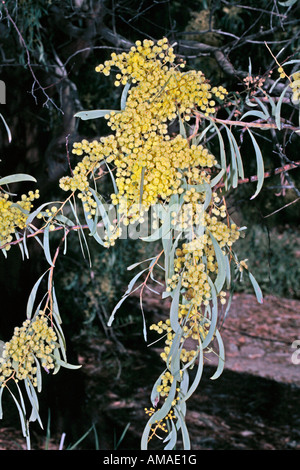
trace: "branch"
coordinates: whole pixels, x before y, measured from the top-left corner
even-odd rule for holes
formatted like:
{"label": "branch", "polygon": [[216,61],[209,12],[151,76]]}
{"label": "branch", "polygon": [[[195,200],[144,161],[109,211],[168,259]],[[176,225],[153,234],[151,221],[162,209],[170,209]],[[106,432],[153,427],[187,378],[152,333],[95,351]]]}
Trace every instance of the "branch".
{"label": "branch", "polygon": [[[251,122],[237,121],[229,120],[225,120],[217,118],[210,116],[209,119],[220,124],[237,126],[245,128],[249,128],[270,129],[277,129],[277,125],[274,123]],[[298,127],[293,126],[289,124],[282,123],[282,128],[288,129],[294,131],[298,134],[300,132],[300,128]],[[201,117],[199,118],[208,119],[206,118],[208,117],[203,114],[196,111],[194,112],[195,116],[199,115]]]}
{"label": "branch", "polygon": [[[264,178],[268,178],[282,173],[288,171],[298,168],[299,170],[300,166],[300,161],[296,162],[294,162],[278,168],[272,171],[266,172],[264,174]],[[259,176],[255,175],[248,178],[240,179],[238,180],[238,184],[243,184],[251,182],[254,182],[258,180],[258,177]],[[218,188],[223,187],[224,187],[224,183],[219,183],[216,187]]]}
{"label": "branch", "polygon": [[5,4],[5,1],[2,1],[3,7],[6,13],[8,19],[11,23],[15,29],[24,48],[26,52],[27,58],[27,65],[31,73],[34,80],[34,82],[32,86],[32,95],[34,98],[36,102],[37,102],[36,98],[34,94],[34,88],[36,83],[46,98],[46,102],[43,104],[45,105],[50,101],[56,109],[62,113],[63,115],[63,112],[54,102],[45,91],[45,88],[41,85],[34,72],[32,68],[30,57],[30,54],[24,39],[21,33],[16,24],[10,15]]}

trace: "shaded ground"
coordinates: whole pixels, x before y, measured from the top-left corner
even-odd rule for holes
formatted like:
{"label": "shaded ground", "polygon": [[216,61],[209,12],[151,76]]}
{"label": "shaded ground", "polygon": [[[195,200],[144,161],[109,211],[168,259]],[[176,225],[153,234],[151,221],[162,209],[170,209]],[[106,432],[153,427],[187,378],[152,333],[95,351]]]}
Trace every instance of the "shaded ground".
{"label": "shaded ground", "polygon": [[[296,351],[291,347],[294,340],[300,339],[300,301],[267,297],[263,305],[258,305],[253,295],[239,294],[234,297],[230,313],[222,329],[222,335],[226,350],[226,369],[217,381],[209,380],[215,369],[212,362],[207,363],[199,388],[188,403],[187,421],[193,449],[228,450],[300,450],[300,364],[292,363],[292,355]],[[94,422],[98,433],[100,449],[114,449],[125,428],[129,427],[118,449],[139,449],[141,435],[147,419],[144,412],[144,407],[150,407],[149,399],[153,383],[161,372],[162,366],[158,348],[148,348],[141,335],[140,337],[133,337],[129,344],[125,344],[127,353],[107,363],[104,352],[116,346],[95,338],[80,351],[86,351],[80,357],[86,393],[85,403],[79,404],[84,409],[85,417],[82,428],[82,435]],[[0,430],[0,450],[25,448],[23,440],[14,429],[6,428]],[[152,298],[150,305],[146,303],[146,309],[155,315],[163,309],[161,303]],[[96,448],[93,435],[83,441],[82,448]],[[58,448],[59,438],[59,434],[54,439],[53,448]],[[43,440],[38,440],[36,446],[44,445]]]}

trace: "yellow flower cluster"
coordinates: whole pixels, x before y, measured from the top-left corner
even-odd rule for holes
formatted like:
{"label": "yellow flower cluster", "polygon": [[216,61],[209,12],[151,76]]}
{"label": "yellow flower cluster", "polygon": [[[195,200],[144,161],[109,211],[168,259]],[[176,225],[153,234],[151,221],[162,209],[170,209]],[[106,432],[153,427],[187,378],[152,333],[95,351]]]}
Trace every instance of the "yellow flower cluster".
{"label": "yellow flower cluster", "polygon": [[294,73],[289,77],[284,70],[282,66],[279,66],[278,69],[277,68],[280,78],[286,78],[290,81],[289,85],[292,90],[292,101],[294,104],[298,104],[300,100],[300,72],[296,72]]}
{"label": "yellow flower cluster", "polygon": [[1,386],[4,387],[8,380],[12,379],[16,381],[23,380],[28,378],[34,386],[37,386],[37,361],[40,361],[41,364],[47,371],[54,368],[54,364],[52,355],[53,351],[57,345],[57,338],[54,330],[48,323],[48,319],[41,310],[39,313],[32,321],[28,320],[24,321],[21,327],[15,327],[13,336],[10,341],[5,343],[5,347],[0,360],[0,378]]}
{"label": "yellow flower cluster", "polygon": [[175,53],[165,37],[155,44],[152,40],[137,41],[128,53],[112,54],[111,59],[96,67],[96,71],[109,75],[113,67],[119,68],[119,72],[116,76],[115,86],[130,84],[131,88],[128,92],[125,109],[119,112],[110,112],[106,117],[108,125],[115,134],[90,143],[84,141],[74,144],[73,153],[79,155],[85,154],[83,160],[76,166],[73,177],[63,177],[60,183],[61,189],[74,191],[78,188],[87,199],[86,209],[93,215],[91,208],[92,201],[88,190],[88,175],[92,175],[104,159],[115,166],[118,194],[112,194],[112,202],[119,205],[119,212],[124,215],[125,225],[141,217],[144,211],[159,200],[168,200],[170,196],[182,192],[181,186],[187,172],[192,172],[197,179],[201,173],[198,168],[212,168],[216,163],[215,157],[200,145],[190,145],[189,139],[182,135],[170,136],[169,124],[177,119],[187,123],[194,118],[193,111],[200,110],[207,115],[215,112],[215,102],[213,98],[223,99],[227,91],[222,87],[212,88],[200,71],[182,71],[183,63],[175,65]]}
{"label": "yellow flower cluster", "polygon": [[[182,285],[185,289],[185,297],[190,303],[199,307],[203,304],[208,305],[211,294],[211,289],[208,280],[210,273],[218,273],[218,265],[215,252],[211,238],[206,232],[202,235],[196,236],[190,241],[182,244],[182,246],[176,250],[176,257],[174,261],[174,271],[173,277],[167,280],[168,285],[166,290],[169,292],[176,288],[180,278],[182,278]],[[226,246],[230,247],[239,237],[239,231],[234,223],[229,227],[223,222],[217,219],[217,217],[204,212],[203,216],[205,220],[204,225],[214,237],[222,249]],[[220,291],[221,303],[225,303],[225,293]],[[202,260],[205,256],[206,263]]]}
{"label": "yellow flower cluster", "polygon": [[[13,238],[13,235],[18,229],[21,230],[25,228],[28,215],[32,207],[32,200],[39,198],[39,192],[37,189],[35,192],[29,191],[28,195],[23,194],[20,199],[14,203],[9,199],[9,195],[6,193],[0,193],[0,247],[11,242]],[[10,245],[6,245],[4,249],[8,250],[10,249]]]}
{"label": "yellow flower cluster", "polygon": [[[193,306],[190,310],[188,302],[187,304],[179,304],[179,313],[178,317],[182,328],[182,336],[180,340],[182,346],[188,340],[189,347],[187,348],[181,347],[180,360],[183,363],[188,363],[193,361],[197,354],[197,345],[201,341],[203,341],[207,334],[209,325],[207,321],[199,311],[197,306]],[[167,363],[171,359],[170,355],[171,347],[175,334],[170,325],[170,321],[168,318],[165,322],[161,321],[150,326],[150,330],[155,330],[159,335],[164,333],[165,339],[165,346],[163,351],[160,355],[163,360]],[[157,391],[161,397],[167,397],[174,379],[171,373],[168,370],[162,375],[160,384],[157,387]],[[176,397],[173,405],[175,405],[179,397]],[[196,342],[196,348],[193,347]]]}
{"label": "yellow flower cluster", "polygon": [[[164,419],[158,421],[153,425],[151,429],[151,433],[149,439],[150,441],[154,436],[158,436],[157,434],[158,430],[160,430],[167,434],[168,430],[166,427],[169,423],[167,422],[176,419],[173,409],[172,411],[171,409]],[[152,407],[149,409],[145,408],[145,413],[150,416],[151,416],[155,413],[155,409]]]}
{"label": "yellow flower cluster", "polygon": [[297,104],[300,100],[300,72],[296,72],[291,76],[292,80],[290,84],[290,86],[293,92],[292,99],[293,103]]}

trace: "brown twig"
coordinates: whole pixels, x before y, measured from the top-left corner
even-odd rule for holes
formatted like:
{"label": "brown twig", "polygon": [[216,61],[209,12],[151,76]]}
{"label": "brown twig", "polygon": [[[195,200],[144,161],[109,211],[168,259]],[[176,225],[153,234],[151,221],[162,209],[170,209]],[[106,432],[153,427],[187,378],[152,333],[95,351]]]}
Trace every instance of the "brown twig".
{"label": "brown twig", "polygon": [[[277,129],[277,125],[275,123],[251,122],[238,121],[230,120],[225,120],[210,116],[209,119],[220,124],[222,124],[232,126],[237,126],[245,128],[249,128],[270,129]],[[283,123],[281,128],[292,130],[296,132],[300,132],[300,128]],[[199,115],[200,118],[207,119],[207,118],[208,117],[203,114],[196,111],[194,112],[195,116]]]}

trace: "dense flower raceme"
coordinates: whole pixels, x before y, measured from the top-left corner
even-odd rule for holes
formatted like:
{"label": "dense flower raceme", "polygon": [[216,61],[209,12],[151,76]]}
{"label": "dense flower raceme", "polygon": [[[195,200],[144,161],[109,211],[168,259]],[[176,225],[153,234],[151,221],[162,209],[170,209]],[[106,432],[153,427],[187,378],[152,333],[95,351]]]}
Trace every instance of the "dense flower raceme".
{"label": "dense flower raceme", "polygon": [[156,44],[147,40],[137,43],[129,52],[118,55],[112,54],[112,59],[97,67],[97,71],[108,75],[114,65],[121,71],[116,77],[116,86],[129,84],[133,87],[129,90],[125,109],[120,112],[113,111],[106,116],[109,126],[114,133],[97,141],[89,142],[85,140],[74,144],[73,153],[84,157],[74,170],[72,177],[63,177],[60,182],[61,189],[74,191],[78,189],[83,200],[85,209],[91,217],[95,214],[96,206],[89,188],[88,178],[95,173],[103,159],[115,166],[118,194],[112,194],[112,202],[119,205],[119,212],[124,214],[123,223],[128,224],[143,214],[136,207],[146,210],[159,200],[168,200],[172,194],[182,193],[181,183],[191,172],[194,183],[201,183],[204,177],[199,168],[212,168],[216,163],[215,157],[200,145],[193,145],[182,135],[170,136],[168,124],[179,118],[186,123],[190,120],[195,109],[199,109],[207,115],[215,112],[213,94],[222,99],[227,91],[221,87],[212,89],[201,72],[192,71],[184,72],[180,68],[185,64],[175,65],[175,54],[165,38]]}
{"label": "dense flower raceme", "polygon": [[[148,40],[137,43],[128,53],[112,54],[111,59],[95,69],[107,76],[113,67],[119,68],[114,85],[130,86],[124,110],[107,113],[106,120],[113,134],[91,142],[85,140],[74,144],[73,153],[84,158],[74,169],[72,177],[63,177],[60,182],[61,189],[74,191],[78,190],[84,209],[91,219],[96,213],[97,205],[89,186],[89,177],[97,178],[100,165],[105,161],[114,166],[117,193],[111,195],[112,203],[117,206],[124,226],[142,220],[149,209],[161,204],[168,205],[173,197],[180,201],[180,209],[171,210],[170,227],[184,234],[175,252],[171,277],[167,279],[166,292],[173,292],[181,282],[181,298],[178,311],[178,319],[182,332],[180,340],[180,361],[182,365],[192,364],[196,358],[199,345],[208,335],[210,325],[205,311],[212,297],[211,280],[216,278],[219,268],[213,239],[217,242],[224,255],[230,251],[232,244],[239,238],[239,229],[229,220],[225,204],[211,186],[213,171],[217,164],[215,157],[194,139],[192,126],[188,137],[184,131],[195,121],[196,113],[200,111],[207,116],[215,113],[215,98],[223,100],[227,92],[222,87],[212,88],[201,72],[183,70],[184,63],[175,64],[175,54],[165,38],[155,44]],[[170,353],[176,334],[168,319],[150,327],[165,338],[165,346],[161,356],[167,364],[170,359]],[[157,386],[157,392],[163,400],[167,397],[174,378],[167,366],[166,370]],[[217,294],[221,304],[226,302],[226,293],[222,289]],[[153,230],[159,228],[161,221],[158,214],[153,223]],[[152,428],[153,434],[158,424],[160,429],[165,429],[164,424],[160,421]],[[150,416],[154,413],[154,409],[145,410]],[[180,132],[172,132],[172,123]],[[107,239],[107,247],[116,239]],[[172,405],[180,399],[178,394]],[[168,413],[166,420],[171,419]]]}
{"label": "dense flower raceme", "polygon": [[15,202],[11,201],[8,194],[0,191],[0,246],[7,244],[5,247],[6,251],[10,249],[9,243],[12,241],[13,237],[17,230],[22,230],[25,228],[28,215],[32,207],[32,203],[35,199],[39,198],[39,192],[37,189],[35,192],[29,191],[28,195],[22,195],[20,200]]}
{"label": "dense flower raceme", "polygon": [[37,375],[40,367],[38,360],[44,369],[48,371],[54,368],[53,351],[58,346],[56,334],[47,316],[41,310],[38,315],[32,320],[28,320],[24,321],[21,327],[15,327],[13,336],[10,341],[4,343],[4,349],[0,358],[0,384],[4,387],[10,379],[17,381],[27,379],[36,387],[38,383]]}

